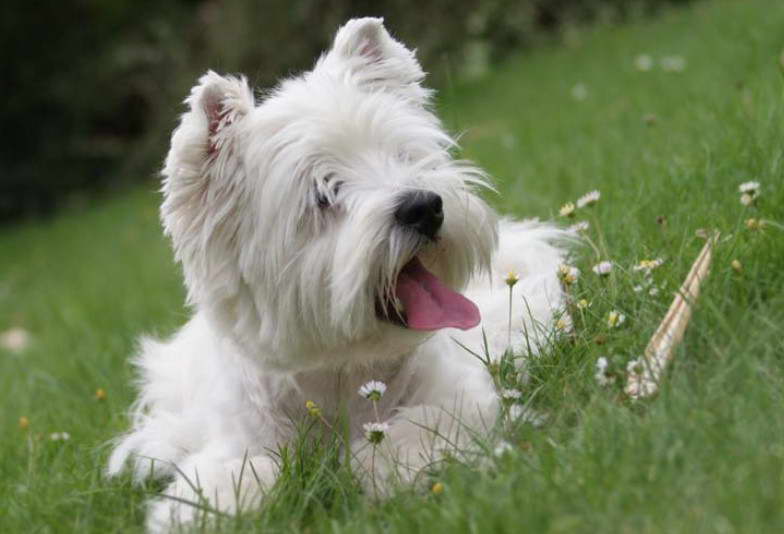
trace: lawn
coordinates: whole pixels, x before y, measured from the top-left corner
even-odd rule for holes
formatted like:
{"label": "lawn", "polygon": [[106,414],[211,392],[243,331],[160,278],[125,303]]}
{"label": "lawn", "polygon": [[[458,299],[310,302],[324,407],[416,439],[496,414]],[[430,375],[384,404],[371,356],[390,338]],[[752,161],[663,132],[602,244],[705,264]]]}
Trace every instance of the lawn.
{"label": "lawn", "polygon": [[[784,532],[784,228],[784,5],[779,0],[704,1],[643,22],[568,32],[563,43],[514,57],[481,79],[447,87],[438,102],[447,125],[461,133],[465,156],[479,162],[496,178],[500,194],[488,198],[504,213],[590,223],[587,235],[599,248],[578,247],[572,260],[583,272],[570,291],[591,306],[575,314],[575,333],[563,336],[531,366],[530,379],[520,386],[524,399],[547,415],[544,425],[510,424],[504,433],[511,449],[477,466],[451,462],[429,476],[441,492],[404,491],[382,504],[362,496],[331,450],[292,451],[284,475],[261,512],[221,520],[222,530],[337,532]],[[128,426],[125,413],[135,394],[127,359],[140,332],[167,335],[187,319],[180,276],[158,223],[156,185],[149,185],[86,208],[69,210],[53,220],[0,229],[0,332],[21,328],[31,336],[23,350],[0,349],[0,532],[84,532],[141,531],[145,500],[157,487],[133,488],[128,478],[108,481],[101,476],[111,438]],[[626,362],[639,356],[704,242],[697,229],[720,230],[712,268],[685,339],[658,397],[633,403],[621,394]],[[560,206],[596,188],[602,200],[568,220],[559,215]],[[762,184],[755,206],[741,205],[738,185],[752,179]],[[652,257],[665,260],[651,275],[653,285],[637,292],[645,277],[632,266]],[[607,357],[616,382],[604,387],[594,378],[597,357]],[[590,270],[600,260],[612,260],[616,268],[604,279]],[[623,312],[627,320],[617,329],[606,325],[610,310]],[[764,220],[762,228],[748,228],[747,219]],[[70,440],[52,440],[51,433],[68,432]]]}

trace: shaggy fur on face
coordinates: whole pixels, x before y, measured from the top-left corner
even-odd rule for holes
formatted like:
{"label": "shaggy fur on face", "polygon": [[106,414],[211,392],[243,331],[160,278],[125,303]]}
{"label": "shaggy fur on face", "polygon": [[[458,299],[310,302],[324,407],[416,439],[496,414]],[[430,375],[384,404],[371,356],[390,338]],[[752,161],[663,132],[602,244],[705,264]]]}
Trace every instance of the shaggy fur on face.
{"label": "shaggy fur on face", "polygon": [[[184,274],[193,317],[173,338],[163,342],[145,339],[135,360],[140,376],[140,395],[132,413],[132,429],[118,440],[108,468],[113,475],[130,463],[138,477],[162,477],[171,481],[164,493],[177,498],[152,501],[149,530],[163,530],[192,519],[198,510],[182,501],[199,501],[188,477],[198,481],[204,497],[220,509],[231,511],[257,505],[277,472],[270,451],[292,440],[296,421],[307,415],[306,400],[316,401],[328,420],[341,412],[349,414],[355,462],[360,479],[389,487],[393,480],[407,480],[448,446],[465,443],[468,434],[458,429],[493,424],[498,400],[486,370],[454,340],[483,353],[482,328],[492,357],[508,349],[508,291],[502,280],[510,270],[520,274],[511,345],[536,347],[563,301],[556,274],[563,252],[551,243],[563,237],[561,230],[538,222],[501,221],[478,195],[488,182],[481,169],[453,157],[454,143],[430,108],[431,91],[421,86],[424,74],[413,53],[391,37],[378,18],[352,19],[338,31],[333,46],[308,73],[285,81],[258,102],[244,79],[207,73],[192,90],[164,166],[162,220]],[[378,406],[378,417],[390,427],[372,467],[361,426],[377,416],[355,391],[371,378],[389,386]],[[239,479],[245,461],[250,461],[257,476]]]}

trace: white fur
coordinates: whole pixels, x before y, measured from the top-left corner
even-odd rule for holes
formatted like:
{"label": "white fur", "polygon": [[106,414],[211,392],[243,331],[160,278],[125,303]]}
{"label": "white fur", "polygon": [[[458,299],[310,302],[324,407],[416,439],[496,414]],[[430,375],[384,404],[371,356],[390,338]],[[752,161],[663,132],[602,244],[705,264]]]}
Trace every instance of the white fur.
{"label": "white fur", "polygon": [[[558,228],[537,222],[500,221],[476,193],[487,183],[481,170],[452,157],[453,142],[429,108],[430,91],[419,85],[424,75],[412,52],[388,35],[379,18],[350,20],[338,33],[333,46],[306,75],[287,80],[258,103],[244,79],[205,74],[186,100],[189,107],[174,134],[164,170],[162,219],[184,273],[194,317],[169,341],[143,340],[134,362],[139,372],[139,397],[132,411],[132,429],[118,440],[107,469],[114,475],[130,464],[137,479],[153,476],[171,480],[164,497],[151,503],[148,527],[155,532],[192,519],[197,509],[182,502],[200,500],[194,482],[212,506],[229,511],[257,505],[277,472],[270,452],[293,440],[296,422],[307,416],[305,401],[316,401],[327,421],[343,409],[348,415],[357,472],[387,488],[393,478],[408,480],[446,447],[469,446],[471,433],[493,424],[498,412],[497,394],[484,367],[455,341],[482,353],[484,328],[492,356],[500,356],[507,347],[508,289],[503,281],[510,270],[523,277],[515,290],[513,348],[538,347],[551,329],[554,310],[562,309],[563,296],[555,273],[563,252],[553,243],[565,236]],[[375,302],[392,293],[400,269],[415,255],[442,280],[478,303],[484,323],[469,331],[415,332],[377,318]],[[394,211],[401,193],[419,188],[437,193],[443,198],[445,219],[436,242],[428,242],[395,225]],[[378,407],[378,417],[391,426],[375,460],[362,434],[362,424],[375,419],[371,403],[356,394],[361,385],[374,378],[389,386]]]}

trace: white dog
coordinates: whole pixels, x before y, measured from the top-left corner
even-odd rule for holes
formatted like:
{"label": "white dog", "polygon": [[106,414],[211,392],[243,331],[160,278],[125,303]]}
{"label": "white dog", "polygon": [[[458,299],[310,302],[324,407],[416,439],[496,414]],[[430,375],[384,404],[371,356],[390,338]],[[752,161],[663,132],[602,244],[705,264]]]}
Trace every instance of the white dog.
{"label": "white dog", "polygon": [[[140,394],[132,413],[132,429],[118,440],[107,469],[114,475],[130,463],[138,479],[152,475],[170,480],[164,497],[151,503],[147,527],[159,531],[193,519],[197,509],[184,502],[206,499],[217,509],[232,511],[257,505],[276,475],[275,450],[293,439],[298,421],[308,416],[306,401],[315,402],[327,422],[344,413],[350,418],[351,452],[359,477],[387,487],[392,479],[406,481],[448,447],[470,446],[471,434],[493,424],[500,408],[497,393],[485,366],[457,343],[484,354],[484,330],[490,355],[499,356],[509,347],[507,272],[514,271],[522,277],[515,290],[512,349],[539,345],[564,299],[556,273],[564,253],[552,243],[565,235],[555,227],[536,222],[500,221],[476,193],[487,184],[482,171],[450,155],[455,144],[430,109],[430,91],[419,84],[425,76],[413,53],[387,33],[380,19],[367,18],[348,21],[312,71],[284,82],[258,103],[245,80],[207,73],[187,98],[188,109],[174,133],[164,170],[162,220],[183,270],[194,317],[169,341],[143,340],[137,359]],[[383,381],[388,387],[376,407],[356,392],[367,380]],[[386,436],[373,455],[362,428],[369,421],[379,422]]]}

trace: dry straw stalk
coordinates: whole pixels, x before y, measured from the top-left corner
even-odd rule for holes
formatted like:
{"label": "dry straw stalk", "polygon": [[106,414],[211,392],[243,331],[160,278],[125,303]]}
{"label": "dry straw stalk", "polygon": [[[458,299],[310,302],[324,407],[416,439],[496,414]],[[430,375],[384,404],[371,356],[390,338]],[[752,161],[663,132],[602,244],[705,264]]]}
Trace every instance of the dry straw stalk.
{"label": "dry straw stalk", "polygon": [[662,377],[667,365],[674,355],[675,350],[682,340],[691,317],[694,305],[699,295],[701,282],[708,274],[711,261],[713,248],[720,234],[716,231],[707,241],[691,268],[683,284],[677,293],[666,315],[649,342],[636,372],[629,372],[625,393],[635,399],[651,396],[657,392]]}

